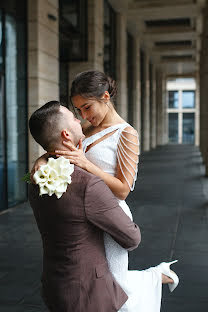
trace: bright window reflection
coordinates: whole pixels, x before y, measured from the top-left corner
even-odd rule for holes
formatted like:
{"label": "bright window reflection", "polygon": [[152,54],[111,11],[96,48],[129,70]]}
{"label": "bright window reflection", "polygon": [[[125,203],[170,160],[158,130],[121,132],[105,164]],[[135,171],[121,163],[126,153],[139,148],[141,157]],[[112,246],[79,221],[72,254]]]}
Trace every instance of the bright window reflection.
{"label": "bright window reflection", "polygon": [[182,94],[182,107],[185,108],[194,108],[195,106],[195,91],[183,91]]}
{"label": "bright window reflection", "polygon": [[13,16],[6,15],[5,24],[6,52],[5,64],[6,72],[6,100],[7,112],[6,116],[7,130],[7,169],[8,191],[8,203],[10,207],[17,203],[26,199],[26,184],[20,178],[27,172],[27,166],[26,132],[27,127],[26,122],[27,118],[26,109],[26,96],[25,92],[26,88],[25,81],[26,83],[26,73],[24,64],[26,59],[25,48],[24,25],[16,20]]}
{"label": "bright window reflection", "polygon": [[194,143],[194,134],[195,122],[194,113],[183,113],[183,143],[195,144]]}
{"label": "bright window reflection", "polygon": [[168,104],[169,108],[178,108],[178,106],[179,92],[177,91],[169,91],[168,94]]}

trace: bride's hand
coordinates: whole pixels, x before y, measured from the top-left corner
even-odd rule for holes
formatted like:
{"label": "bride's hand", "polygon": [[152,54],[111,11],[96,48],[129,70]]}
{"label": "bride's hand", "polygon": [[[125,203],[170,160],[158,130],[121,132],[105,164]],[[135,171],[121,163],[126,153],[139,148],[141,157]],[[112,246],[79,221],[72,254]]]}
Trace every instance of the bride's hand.
{"label": "bride's hand", "polygon": [[33,178],[34,173],[41,168],[40,167],[40,166],[45,165],[47,163],[48,155],[47,153],[43,155],[36,160],[34,165],[32,169],[30,174],[30,178],[33,184],[34,183],[35,183],[34,179]]}
{"label": "bride's hand", "polygon": [[87,170],[87,166],[89,162],[85,156],[82,146],[82,140],[80,139],[78,146],[80,147],[76,148],[73,144],[69,142],[63,141],[63,145],[67,147],[70,150],[66,151],[57,150],[56,149],[55,154],[57,157],[64,156],[65,158],[70,160],[70,162],[86,170]]}

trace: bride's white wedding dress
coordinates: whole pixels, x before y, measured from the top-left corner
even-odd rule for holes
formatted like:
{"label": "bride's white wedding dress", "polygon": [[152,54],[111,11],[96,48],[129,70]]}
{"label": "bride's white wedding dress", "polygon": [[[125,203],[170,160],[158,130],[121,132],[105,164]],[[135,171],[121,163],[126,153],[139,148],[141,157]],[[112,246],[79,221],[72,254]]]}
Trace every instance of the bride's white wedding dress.
{"label": "bride's white wedding dress", "polygon": [[[126,293],[128,296],[128,300],[118,312],[160,312],[162,289],[161,272],[158,267],[153,267],[146,270],[139,271],[135,270],[128,270],[128,252],[113,240],[111,236],[106,233],[104,235],[104,240],[107,260],[110,270],[117,281]],[[110,127],[87,138],[83,142],[83,147],[86,157],[93,163],[99,167],[104,171],[114,176],[116,175],[117,163],[119,164],[127,183],[128,181],[122,169],[130,166],[135,170],[131,170],[131,175],[134,174],[134,183],[136,179],[136,166],[134,166],[134,161],[131,156],[132,152],[128,146],[135,143],[131,143],[131,136],[126,130],[130,125],[126,123],[122,123]],[[118,199],[119,204],[128,216],[132,219],[131,211],[125,201]],[[132,190],[134,186],[130,186]]]}

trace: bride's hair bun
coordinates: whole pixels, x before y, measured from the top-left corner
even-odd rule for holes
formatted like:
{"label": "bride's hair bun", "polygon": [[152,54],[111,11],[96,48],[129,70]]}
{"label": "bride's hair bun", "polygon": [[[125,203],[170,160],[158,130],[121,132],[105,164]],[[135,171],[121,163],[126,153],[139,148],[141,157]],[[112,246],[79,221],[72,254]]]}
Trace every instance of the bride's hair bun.
{"label": "bride's hair bun", "polygon": [[110,77],[109,77],[102,72],[95,70],[90,70],[88,71],[82,72],[78,74],[75,78],[72,83],[71,91],[71,95],[70,98],[74,97],[72,96],[80,95],[86,98],[96,98],[100,101],[105,91],[108,91],[111,99],[115,96],[117,92],[117,88],[115,80],[114,80]]}
{"label": "bride's hair bun", "polygon": [[117,88],[116,81],[111,78],[112,77],[107,77],[108,82],[109,86],[109,87],[108,91],[111,98],[115,97],[117,93]]}

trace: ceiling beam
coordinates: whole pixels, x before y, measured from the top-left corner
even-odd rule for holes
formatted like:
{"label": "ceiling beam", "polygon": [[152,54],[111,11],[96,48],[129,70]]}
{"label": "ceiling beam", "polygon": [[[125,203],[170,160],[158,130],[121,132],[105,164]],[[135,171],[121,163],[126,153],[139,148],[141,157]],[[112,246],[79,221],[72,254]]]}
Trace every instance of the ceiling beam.
{"label": "ceiling beam", "polygon": [[173,78],[171,79],[178,78],[196,78],[196,73],[194,70],[193,72],[189,72],[182,74],[168,74],[167,73],[166,78]]}
{"label": "ceiling beam", "polygon": [[[131,8],[152,7],[152,8],[164,6],[172,6],[173,4],[178,5],[189,5],[193,3],[193,0],[157,0],[132,0],[130,1],[129,2],[129,6],[127,7]],[[201,4],[198,2],[207,1],[205,0],[197,0],[198,4]]]}
{"label": "ceiling beam", "polygon": [[180,57],[173,57],[169,59],[161,59],[161,62],[162,64],[167,63],[191,63],[195,64],[195,60],[192,59],[188,57],[182,56]]}
{"label": "ceiling beam", "polygon": [[183,53],[183,52],[185,53],[189,52],[193,53],[197,51],[191,46],[174,45],[170,45],[172,46],[154,46],[153,51],[154,52],[163,54],[164,53],[171,52],[169,53],[173,52],[172,53],[178,52]]}
{"label": "ceiling beam", "polygon": [[186,30],[188,31],[179,32],[175,31],[174,33],[156,33],[144,32],[142,36],[148,40],[155,41],[173,41],[190,40],[194,40],[198,37],[197,33],[192,30]]}
{"label": "ceiling beam", "polygon": [[131,5],[128,9],[128,16],[136,19],[141,18],[144,20],[155,20],[166,19],[187,18],[192,18],[197,16],[200,14],[201,10],[199,6],[195,4],[179,5],[173,4],[170,6],[165,5],[160,7],[155,7],[141,8],[137,5],[138,6],[134,5],[132,8]]}
{"label": "ceiling beam", "polygon": [[170,34],[175,33],[191,32],[196,31],[189,26],[167,26],[165,27],[146,27],[146,30],[144,32],[147,34],[155,34],[159,33],[161,34],[166,33]]}

